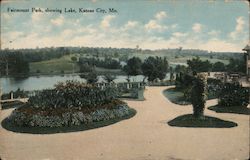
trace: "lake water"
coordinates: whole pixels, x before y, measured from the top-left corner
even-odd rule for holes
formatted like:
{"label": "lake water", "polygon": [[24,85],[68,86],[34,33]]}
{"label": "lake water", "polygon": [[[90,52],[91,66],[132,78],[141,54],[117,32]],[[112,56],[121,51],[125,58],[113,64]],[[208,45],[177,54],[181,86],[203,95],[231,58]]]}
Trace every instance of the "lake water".
{"label": "lake water", "polygon": [[[54,85],[59,82],[64,82],[68,80],[75,80],[83,82],[86,82],[86,80],[82,78],[79,77],[79,75],[65,75],[63,76],[57,75],[53,76],[33,76],[26,78],[18,78],[8,77],[0,78],[0,83],[3,93],[8,93],[11,91],[15,91],[19,88],[22,90],[29,91],[36,90],[40,90],[48,88],[53,88]],[[144,76],[140,75],[136,76],[130,76],[131,82],[140,82],[143,80]],[[119,75],[121,76],[116,76],[116,79],[113,81],[116,82],[127,82],[127,76]],[[104,82],[102,76],[97,77],[99,78],[98,82]],[[169,79],[169,75],[167,73],[166,79]]]}

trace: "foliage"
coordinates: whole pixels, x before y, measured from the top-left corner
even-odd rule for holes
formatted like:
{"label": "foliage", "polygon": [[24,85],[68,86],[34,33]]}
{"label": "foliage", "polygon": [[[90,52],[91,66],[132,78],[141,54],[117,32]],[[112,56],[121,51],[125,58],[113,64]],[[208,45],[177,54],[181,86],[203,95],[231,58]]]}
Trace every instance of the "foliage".
{"label": "foliage", "polygon": [[164,79],[168,70],[168,62],[166,58],[158,57],[148,57],[144,62],[142,65],[142,71],[144,76],[147,77],[148,77],[148,81],[153,81],[158,78],[161,80]]}
{"label": "foliage", "polygon": [[127,61],[127,65],[125,66],[124,66],[123,70],[128,74],[126,75],[130,75],[134,76],[142,74],[142,70],[141,67],[142,63],[141,59],[137,57],[134,57],[132,58]]}
{"label": "foliage", "polygon": [[207,97],[206,95],[207,93],[207,81],[206,76],[202,74],[198,74],[193,81],[193,85],[191,91],[191,102],[193,106],[193,115],[197,118],[203,117],[204,113],[204,110]]}
{"label": "foliage", "polygon": [[213,64],[212,71],[215,72],[224,72],[226,69],[226,67],[224,63],[220,62],[217,62]]}
{"label": "foliage", "polygon": [[217,103],[221,106],[227,107],[236,106],[246,107],[249,103],[249,98],[250,94],[249,92],[249,88],[245,88],[241,86],[238,82],[233,82],[235,83],[225,83],[222,88],[221,93],[219,95],[219,103]]}
{"label": "foliage", "polygon": [[114,75],[109,74],[105,74],[104,76],[104,80],[108,83],[109,83],[113,82],[116,78],[116,76]]}
{"label": "foliage", "polygon": [[208,78],[207,80],[208,88],[208,99],[218,98],[219,95],[221,91],[222,85],[223,87],[223,82],[221,80],[212,78]]}
{"label": "foliage", "polygon": [[175,72],[178,73],[182,72],[183,73],[187,72],[187,67],[183,65],[177,65],[175,68]]}
{"label": "foliage", "polygon": [[85,76],[85,80],[86,79],[88,84],[95,84],[98,80],[97,73],[94,71],[89,73]]}
{"label": "foliage", "polygon": [[176,74],[176,87],[181,89],[185,89],[190,87],[192,84],[194,78],[193,76],[188,74],[184,74],[181,72],[178,74]]}
{"label": "foliage", "polygon": [[192,60],[187,60],[188,67],[193,71],[198,72],[205,72],[209,71],[212,66],[212,65],[208,60],[204,61],[202,61],[199,57],[195,57],[197,58],[193,58]]}
{"label": "foliage", "polygon": [[116,60],[108,57],[104,57],[106,58],[103,60],[99,58],[92,58],[80,57],[79,60],[79,64],[80,66],[86,64],[90,65],[88,66],[93,66],[105,68],[110,69],[117,69],[121,68],[119,61]]}
{"label": "foliage", "polygon": [[94,67],[87,64],[81,64],[80,67],[80,72],[83,73],[88,72],[92,72],[94,69]]}
{"label": "foliage", "polygon": [[237,59],[233,59],[232,57],[229,61],[229,63],[226,67],[228,72],[238,72],[245,73],[246,68],[246,64],[243,60]]}
{"label": "foliage", "polygon": [[0,52],[0,75],[11,75],[28,74],[29,72],[29,65],[28,61],[26,61],[23,55],[19,52],[8,52],[8,54],[3,54],[2,56]]}
{"label": "foliage", "polygon": [[73,56],[72,55],[71,59],[74,63],[75,62],[77,61],[77,57]]}
{"label": "foliage", "polygon": [[114,88],[110,87],[106,87],[106,88],[102,90],[99,88],[95,86],[89,85],[75,81],[67,81],[64,83],[58,83],[55,87],[54,89],[50,89],[44,90],[38,93],[34,96],[30,98],[28,102],[28,106],[45,109],[62,107],[69,108],[77,108],[88,107],[86,108],[94,107],[108,103],[117,97],[117,90]]}
{"label": "foliage", "polygon": [[11,123],[17,125],[17,126],[40,127],[49,127],[51,128],[67,126],[78,126],[82,124],[90,124],[96,122],[105,121],[117,118],[120,118],[129,115],[131,112],[129,107],[124,103],[119,103],[113,102],[109,104],[109,108],[105,107],[99,108],[95,110],[91,110],[88,112],[82,110],[78,110],[68,109],[60,110],[59,108],[52,110],[54,111],[48,110],[40,110],[33,108],[31,108],[21,107],[13,111],[11,115],[7,118]]}

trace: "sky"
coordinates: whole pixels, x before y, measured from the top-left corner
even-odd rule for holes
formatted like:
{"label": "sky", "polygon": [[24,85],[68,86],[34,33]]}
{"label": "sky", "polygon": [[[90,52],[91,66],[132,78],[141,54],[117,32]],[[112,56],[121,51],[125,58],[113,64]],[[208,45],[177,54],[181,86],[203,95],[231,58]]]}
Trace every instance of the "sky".
{"label": "sky", "polygon": [[[126,1],[118,0],[73,0],[69,1],[63,0],[3,0],[1,3],[1,49],[8,48],[36,48],[64,46],[97,47],[128,48],[136,48],[137,44],[141,49],[159,49],[176,48],[181,47],[185,49],[198,49],[223,52],[225,51],[234,52],[241,52],[249,41],[249,5],[247,1],[243,0],[188,0],[130,0]],[[90,13],[82,13],[78,11],[81,8],[95,11]],[[19,10],[21,9],[29,9],[29,12],[11,12],[11,10]],[[46,9],[53,10],[62,10],[62,12],[46,12]],[[32,8],[40,9],[44,12],[32,12]],[[71,8],[75,10],[73,13],[65,12],[65,7],[67,11]],[[113,8],[113,12],[108,11]]]}

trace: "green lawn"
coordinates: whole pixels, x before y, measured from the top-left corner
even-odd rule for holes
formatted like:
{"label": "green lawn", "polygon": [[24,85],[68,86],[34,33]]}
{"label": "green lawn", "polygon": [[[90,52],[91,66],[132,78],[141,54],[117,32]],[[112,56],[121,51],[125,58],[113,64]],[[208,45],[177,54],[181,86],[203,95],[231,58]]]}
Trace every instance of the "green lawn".
{"label": "green lawn", "polygon": [[172,89],[168,89],[163,92],[164,96],[167,98],[173,103],[181,105],[187,105],[191,103],[187,101],[186,102],[184,95],[185,94],[181,91],[175,88],[170,88]]}
{"label": "green lawn", "polygon": [[42,74],[51,74],[66,73],[72,73],[74,69],[74,72],[78,72],[79,71],[79,67],[76,63],[71,60],[71,56],[72,57],[76,55],[68,55],[61,57],[62,58],[48,60],[39,62],[36,62],[30,63],[30,72],[31,74],[35,74],[40,72]]}
{"label": "green lawn", "polygon": [[188,114],[186,115],[182,115],[168,122],[168,125],[176,127],[182,127],[199,128],[227,128],[236,127],[237,125],[237,123],[230,121],[223,120],[215,117],[205,116],[204,116],[200,118],[195,118],[192,114]]}

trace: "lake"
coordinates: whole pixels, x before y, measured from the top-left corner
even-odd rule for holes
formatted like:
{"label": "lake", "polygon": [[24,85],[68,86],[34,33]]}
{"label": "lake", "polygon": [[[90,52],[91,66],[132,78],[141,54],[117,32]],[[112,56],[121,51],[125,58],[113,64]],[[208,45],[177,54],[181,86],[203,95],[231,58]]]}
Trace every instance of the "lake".
{"label": "lake", "polygon": [[[82,78],[81,79],[79,75],[74,75],[68,74],[70,75],[64,75],[44,76],[46,75],[38,76],[33,76],[25,78],[21,78],[5,77],[0,78],[0,83],[3,93],[8,93],[11,91],[15,91],[19,88],[26,91],[39,90],[50,88],[52,88],[56,83],[60,82],[64,82],[68,80],[75,80],[83,82],[86,82],[86,80]],[[127,82],[127,76],[123,75],[120,75],[115,77],[117,78],[113,81],[117,83],[122,82]],[[131,82],[140,82],[143,80],[144,76],[140,75],[136,76],[130,76]],[[98,82],[104,82],[103,77],[104,76],[98,76]],[[169,74],[167,74],[165,79],[169,79]]]}

